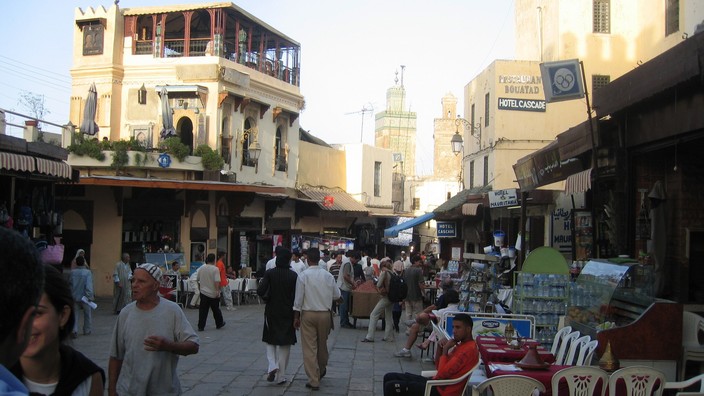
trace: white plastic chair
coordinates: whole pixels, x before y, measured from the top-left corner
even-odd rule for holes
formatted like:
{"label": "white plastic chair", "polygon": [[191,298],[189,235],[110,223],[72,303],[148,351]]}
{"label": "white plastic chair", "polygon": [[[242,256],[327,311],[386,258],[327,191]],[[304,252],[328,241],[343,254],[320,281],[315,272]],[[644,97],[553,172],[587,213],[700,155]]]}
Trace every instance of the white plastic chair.
{"label": "white plastic chair", "polygon": [[598,340],[591,340],[584,345],[580,350],[579,354],[575,363],[575,365],[582,366],[587,366],[591,365],[594,353],[598,345]]}
{"label": "white plastic chair", "polygon": [[704,374],[701,374],[686,380],[675,382],[669,382],[665,383],[664,389],[677,389],[679,390],[690,387],[698,383],[699,387],[698,392],[680,392],[676,393],[677,396],[681,396],[688,395],[686,396],[699,395],[704,395]]}
{"label": "white plastic chair", "polygon": [[626,396],[640,396],[644,395],[661,396],[663,392],[666,381],[665,374],[658,370],[647,366],[632,366],[620,369],[611,374],[609,381],[609,396],[616,396],[617,384],[620,381],[624,381],[626,388]]}
{"label": "white plastic chair", "polygon": [[579,331],[575,331],[563,337],[562,342],[557,353],[556,357],[555,364],[559,365],[563,365],[567,356],[567,351],[570,346],[580,335]]}
{"label": "white plastic chair", "polygon": [[704,362],[704,347],[699,341],[699,333],[704,327],[704,318],[692,312],[684,311],[683,314],[683,330],[682,341],[683,349],[682,358],[680,366],[679,379],[683,381],[685,374],[687,361],[695,361],[700,362]]}
{"label": "white plastic chair", "polygon": [[494,396],[531,396],[536,389],[543,394],[546,391],[545,386],[539,381],[532,378],[520,375],[503,375],[491,378],[484,381],[477,386],[472,388],[472,396],[478,396],[490,387]]}
{"label": "white plastic chair", "polygon": [[[479,367],[480,363],[478,362],[477,364],[460,377],[455,379],[439,380],[428,380],[426,384],[424,396],[430,396],[433,387],[451,385],[466,381],[465,385],[461,394],[459,395],[464,395],[469,385],[469,379],[473,371],[474,371]],[[433,371],[422,371],[421,375],[425,377],[432,377],[437,374],[437,371],[431,370]]]}
{"label": "white plastic chair", "polygon": [[575,360],[578,356],[578,354],[592,338],[587,335],[582,337],[578,338],[571,343],[569,347],[569,350],[565,359],[562,364],[565,365],[575,365]]}
{"label": "white plastic chair", "polygon": [[237,301],[237,305],[241,305],[241,300],[243,297],[242,282],[242,278],[238,278],[233,280],[231,279],[228,280],[232,294],[233,298],[233,301]]}
{"label": "white plastic chair", "polygon": [[563,338],[567,335],[572,332],[572,330],[571,326],[565,326],[556,333],[554,337],[552,346],[550,352],[552,355],[556,355],[559,347]]}
{"label": "white plastic chair", "polygon": [[[608,373],[596,367],[586,366],[575,366],[561,370],[554,374],[551,381],[552,395],[558,395],[560,380],[564,379],[568,386],[570,396],[605,396],[607,385],[609,381],[609,377]],[[599,392],[598,390],[599,380],[601,380]]]}

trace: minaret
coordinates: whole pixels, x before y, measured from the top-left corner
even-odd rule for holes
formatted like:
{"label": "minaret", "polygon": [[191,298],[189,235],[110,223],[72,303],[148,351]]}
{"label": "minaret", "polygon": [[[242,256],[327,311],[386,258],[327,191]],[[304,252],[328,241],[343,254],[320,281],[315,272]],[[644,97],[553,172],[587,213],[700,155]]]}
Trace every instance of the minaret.
{"label": "minaret", "polygon": [[[433,172],[434,178],[442,180],[460,180],[462,153],[456,155],[452,152],[451,139],[458,127],[455,123],[457,115],[456,109],[458,100],[453,94],[448,92],[441,100],[442,112],[440,118],[434,118],[434,165]],[[462,125],[459,125],[460,134],[463,134]]]}
{"label": "minaret", "polygon": [[406,92],[403,83],[403,71],[406,67],[401,65],[401,83],[399,83],[398,70],[395,74],[394,85],[387,90],[386,99],[386,110],[375,114],[375,146],[390,149],[394,155],[396,171],[408,177],[416,176],[416,113],[406,110],[405,98]]}

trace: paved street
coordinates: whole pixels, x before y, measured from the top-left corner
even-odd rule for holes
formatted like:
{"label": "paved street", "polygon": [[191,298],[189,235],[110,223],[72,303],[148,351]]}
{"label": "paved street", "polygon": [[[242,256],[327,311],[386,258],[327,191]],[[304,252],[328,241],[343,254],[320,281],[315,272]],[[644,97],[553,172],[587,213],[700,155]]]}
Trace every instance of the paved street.
{"label": "paved street", "polygon": [[[359,341],[366,335],[367,319],[358,320],[357,329],[335,329],[329,338],[330,358],[326,376],[321,382],[321,390],[314,392],[304,387],[307,380],[303,366],[300,342],[292,347],[288,371],[289,382],[284,385],[276,385],[265,380],[267,364],[264,344],[261,340],[264,305],[255,303],[239,306],[236,311],[222,311],[227,324],[221,331],[216,329],[211,315],[205,331],[200,332],[200,350],[198,354],[180,358],[178,369],[184,394],[201,396],[220,395],[286,395],[311,394],[322,395],[383,395],[382,382],[384,373],[392,371],[411,372],[433,369],[432,363],[420,362],[419,350],[415,348],[413,360],[393,357],[393,353],[401,348],[406,338],[403,327],[395,342],[382,342],[383,332],[378,329],[375,343],[363,343]],[[98,298],[98,308],[94,314],[93,333],[88,336],[79,335],[73,345],[107,371],[110,338],[116,316],[110,313],[111,300]],[[195,329],[197,321],[198,309],[185,309],[186,315]]]}

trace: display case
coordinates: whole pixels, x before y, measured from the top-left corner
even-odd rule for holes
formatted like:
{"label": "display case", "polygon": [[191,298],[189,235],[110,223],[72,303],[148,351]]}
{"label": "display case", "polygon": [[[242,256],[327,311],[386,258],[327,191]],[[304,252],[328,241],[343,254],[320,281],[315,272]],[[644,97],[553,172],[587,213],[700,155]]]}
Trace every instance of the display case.
{"label": "display case", "polygon": [[569,293],[570,297],[566,323],[574,329],[599,341],[597,356],[601,355],[608,342],[611,344],[612,352],[623,364],[627,361],[677,361],[681,353],[682,327],[682,305],[674,302],[655,298],[653,292],[653,277],[652,266],[639,264],[633,260],[614,259],[610,260],[590,260],[585,265]]}
{"label": "display case", "polygon": [[619,262],[604,260],[591,260],[586,263],[571,290],[567,317],[571,326],[583,333],[595,337],[597,331],[630,324],[639,317],[654,302],[653,291],[652,267],[642,265],[637,262],[629,260],[623,260]]}

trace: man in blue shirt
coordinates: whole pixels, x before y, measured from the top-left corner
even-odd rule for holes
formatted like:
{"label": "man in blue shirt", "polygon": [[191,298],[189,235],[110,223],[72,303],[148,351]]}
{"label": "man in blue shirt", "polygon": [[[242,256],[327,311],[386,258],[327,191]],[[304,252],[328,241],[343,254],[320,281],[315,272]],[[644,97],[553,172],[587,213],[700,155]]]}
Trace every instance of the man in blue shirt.
{"label": "man in blue shirt", "polygon": [[0,360],[0,395],[27,395],[29,390],[5,368],[14,365],[24,350],[29,340],[36,308],[43,289],[44,277],[44,272],[36,247],[30,243],[28,238],[22,236],[14,231],[0,226],[0,271],[3,275],[0,279],[0,310]]}
{"label": "man in blue shirt", "polygon": [[[72,336],[74,339],[77,335],[79,326],[78,314],[82,308],[83,314],[84,319],[83,330],[83,335],[89,335],[92,330],[92,309],[88,301],[94,301],[94,290],[92,273],[85,265],[85,259],[79,255],[76,259],[77,268],[71,271],[71,288],[74,301],[74,313],[76,316]],[[86,300],[82,300],[85,296]]]}

